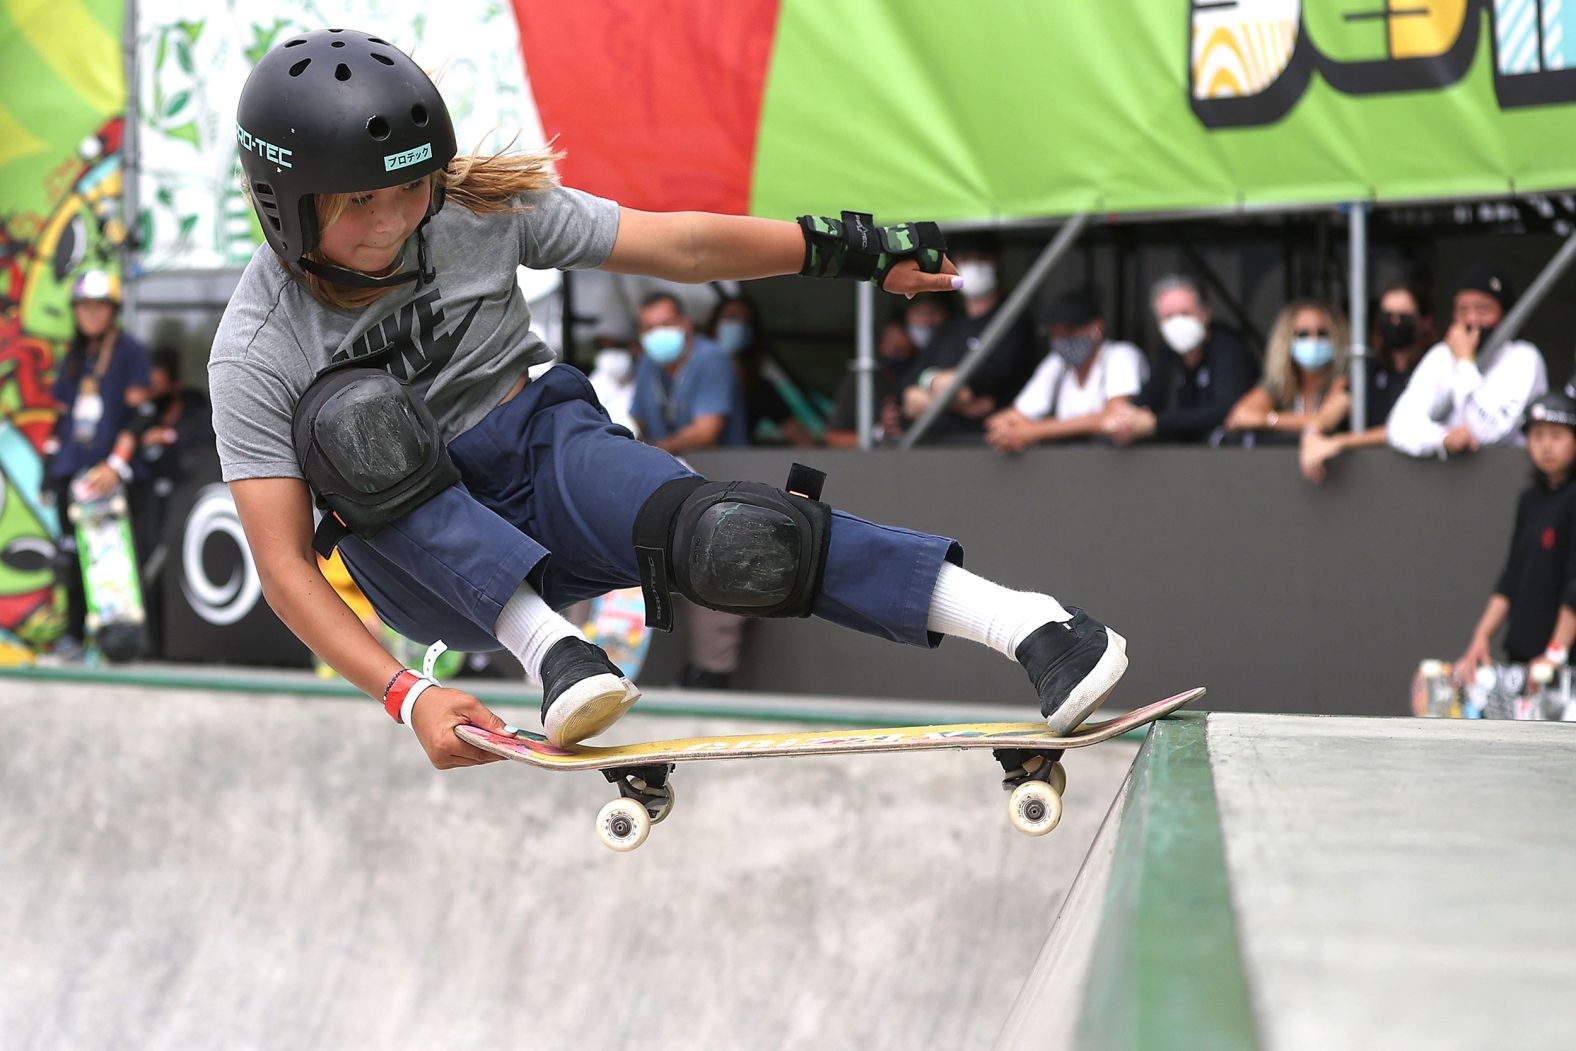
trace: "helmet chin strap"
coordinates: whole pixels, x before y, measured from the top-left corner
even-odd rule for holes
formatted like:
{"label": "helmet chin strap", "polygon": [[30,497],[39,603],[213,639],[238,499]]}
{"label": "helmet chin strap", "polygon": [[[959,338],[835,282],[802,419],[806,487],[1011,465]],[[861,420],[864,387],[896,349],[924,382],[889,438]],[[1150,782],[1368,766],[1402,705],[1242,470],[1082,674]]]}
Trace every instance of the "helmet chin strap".
{"label": "helmet chin strap", "polygon": [[362,288],[381,288],[395,286],[415,281],[425,284],[433,282],[436,276],[435,269],[429,266],[423,230],[428,220],[424,218],[415,233],[418,254],[417,265],[415,269],[382,278],[301,257],[297,262],[302,269],[329,282],[345,287]]}

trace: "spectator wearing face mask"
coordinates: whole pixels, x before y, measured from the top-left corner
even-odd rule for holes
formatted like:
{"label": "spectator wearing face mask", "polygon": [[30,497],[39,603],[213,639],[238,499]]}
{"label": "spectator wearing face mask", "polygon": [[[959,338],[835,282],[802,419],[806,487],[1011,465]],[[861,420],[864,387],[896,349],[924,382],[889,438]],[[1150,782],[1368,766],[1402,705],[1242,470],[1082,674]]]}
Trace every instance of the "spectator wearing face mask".
{"label": "spectator wearing face mask", "polygon": [[[876,342],[876,370],[873,376],[875,440],[879,442],[894,440],[902,434],[903,424],[899,402],[917,349],[928,344],[935,331],[946,321],[947,314],[943,301],[936,295],[922,294],[911,301],[882,327]],[[858,445],[858,373],[851,368],[839,386],[825,437],[829,447],[851,448]]]}
{"label": "spectator wearing face mask", "polygon": [[999,452],[1016,452],[1039,442],[1083,440],[1102,435],[1107,409],[1128,404],[1138,394],[1149,371],[1141,350],[1134,344],[1106,339],[1106,323],[1094,292],[1086,290],[1066,294],[1055,302],[1045,318],[1050,351],[1010,407],[987,418],[987,442]]}
{"label": "spectator wearing face mask", "polygon": [[828,405],[825,396],[797,377],[769,350],[755,302],[744,295],[730,295],[718,300],[706,329],[720,349],[731,356],[743,395],[747,433],[754,444],[811,446],[824,434]]}
{"label": "spectator wearing face mask", "polygon": [[1407,455],[1444,457],[1466,453],[1491,445],[1523,445],[1525,441],[1519,424],[1527,405],[1547,389],[1547,370],[1540,350],[1526,340],[1512,340],[1486,356],[1481,353],[1515,298],[1505,275],[1492,266],[1477,264],[1459,277],[1452,299],[1453,317],[1444,339],[1423,355],[1387,421],[1389,445]]}
{"label": "spectator wearing face mask", "polygon": [[1223,424],[1232,407],[1253,385],[1260,374],[1256,360],[1237,331],[1213,319],[1194,281],[1181,275],[1168,275],[1153,285],[1150,300],[1165,346],[1153,360],[1151,375],[1131,406],[1118,406],[1106,414],[1105,432],[1114,442],[1124,445],[1143,440],[1184,443],[1203,443]]}
{"label": "spectator wearing face mask", "polygon": [[588,378],[599,401],[613,422],[630,430],[636,437],[640,437],[639,424],[631,413],[636,386],[635,371],[635,354],[628,345],[607,340],[596,352],[592,369]]}
{"label": "spectator wearing face mask", "polygon": [[[952,382],[958,365],[972,352],[1003,301],[999,272],[1000,254],[993,240],[977,238],[955,238],[952,256],[962,280],[962,313],[943,325],[917,354],[913,378],[903,393],[902,412],[910,422],[923,415]],[[984,419],[999,407],[1011,403],[1038,365],[1032,322],[1021,316],[955,395],[952,402],[927,431],[924,441],[937,443],[981,441],[984,435]]]}
{"label": "spectator wearing face mask", "polygon": [[636,383],[631,409],[644,441],[672,453],[724,446],[747,445],[747,433],[738,381],[729,356],[710,340],[696,334],[692,322],[680,301],[670,293],[659,292],[647,297],[639,307],[641,357],[636,366]]}
{"label": "spectator wearing face mask", "polygon": [[1419,287],[1401,281],[1385,288],[1375,304],[1373,329],[1370,339],[1372,350],[1366,385],[1367,394],[1366,413],[1371,426],[1359,432],[1337,433],[1348,424],[1352,401],[1347,390],[1332,393],[1321,409],[1315,425],[1304,430],[1300,446],[1300,467],[1304,477],[1318,485],[1326,478],[1328,464],[1347,450],[1385,445],[1388,439],[1386,421],[1422,356],[1434,339],[1434,318],[1430,299]]}
{"label": "spectator wearing face mask", "polygon": [[1239,400],[1225,419],[1226,436],[1257,436],[1267,440],[1290,443],[1306,428],[1317,425],[1320,410],[1331,397],[1346,397],[1349,333],[1344,317],[1327,305],[1314,299],[1299,299],[1282,308],[1273,323],[1266,350],[1263,380]]}

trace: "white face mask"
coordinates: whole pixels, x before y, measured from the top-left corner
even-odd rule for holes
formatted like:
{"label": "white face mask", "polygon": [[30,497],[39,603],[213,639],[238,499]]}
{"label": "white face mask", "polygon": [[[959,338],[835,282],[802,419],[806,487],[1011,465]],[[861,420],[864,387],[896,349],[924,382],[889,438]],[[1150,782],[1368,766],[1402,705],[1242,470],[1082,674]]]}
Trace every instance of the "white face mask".
{"label": "white face mask", "polygon": [[622,348],[613,347],[600,350],[596,353],[594,361],[594,371],[604,374],[616,381],[622,381],[628,378],[632,370],[633,360],[631,352]]}
{"label": "white face mask", "polygon": [[1185,355],[1196,349],[1204,342],[1206,331],[1205,324],[1191,314],[1177,314],[1165,319],[1160,326],[1162,336],[1166,343],[1179,355]]}
{"label": "white face mask", "polygon": [[997,289],[997,277],[995,264],[980,260],[969,260],[958,264],[959,275],[963,280],[962,292],[965,296],[980,297],[992,294]]}

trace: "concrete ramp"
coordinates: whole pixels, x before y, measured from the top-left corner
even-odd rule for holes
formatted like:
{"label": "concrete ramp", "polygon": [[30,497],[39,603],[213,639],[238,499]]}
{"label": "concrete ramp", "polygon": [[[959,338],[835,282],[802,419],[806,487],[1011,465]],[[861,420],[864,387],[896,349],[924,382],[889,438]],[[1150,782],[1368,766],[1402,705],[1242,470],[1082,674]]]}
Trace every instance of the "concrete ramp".
{"label": "concrete ramp", "polygon": [[1187,714],[1155,726],[1000,1036],[999,1048],[1021,1047],[1036,1039],[1073,1048],[1485,1048],[1570,1048],[1576,1034],[1564,997],[1576,983],[1576,913],[1569,890],[1576,867],[1576,724]]}
{"label": "concrete ramp", "polygon": [[[7,679],[0,687],[0,1043],[8,1050],[327,1048],[976,1048],[990,1045],[1138,747],[1125,741],[1071,755],[1066,817],[1050,838],[1030,841],[1009,828],[992,760],[974,753],[726,763],[679,771],[677,810],[635,854],[616,856],[597,843],[591,822],[612,791],[597,774],[548,774],[509,763],[441,774],[430,769],[411,739],[370,702]],[[763,723],[635,715],[619,728],[629,738],[761,730]]]}

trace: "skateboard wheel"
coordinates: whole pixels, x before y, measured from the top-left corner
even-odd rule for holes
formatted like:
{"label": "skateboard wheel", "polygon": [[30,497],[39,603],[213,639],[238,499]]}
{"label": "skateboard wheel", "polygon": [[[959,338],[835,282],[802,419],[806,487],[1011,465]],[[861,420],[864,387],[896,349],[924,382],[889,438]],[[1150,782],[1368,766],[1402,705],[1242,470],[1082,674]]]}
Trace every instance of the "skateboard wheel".
{"label": "skateboard wheel", "polygon": [[652,823],[652,819],[644,805],[637,800],[622,798],[609,802],[598,815],[597,833],[604,845],[617,852],[629,852],[643,844],[649,834]]}
{"label": "skateboard wheel", "polygon": [[674,804],[675,794],[674,788],[671,782],[659,791],[662,795],[648,795],[644,801],[647,812],[653,825],[662,822],[671,812]]}
{"label": "skateboard wheel", "polygon": [[1058,761],[1052,765],[1048,779],[1051,786],[1058,796],[1065,794],[1067,779],[1066,773],[1062,763]]}
{"label": "skateboard wheel", "polygon": [[1014,827],[1024,834],[1032,836],[1043,836],[1055,828],[1062,815],[1062,805],[1059,793],[1050,783],[1031,779],[1019,785],[1012,793],[1009,799],[1009,816]]}

